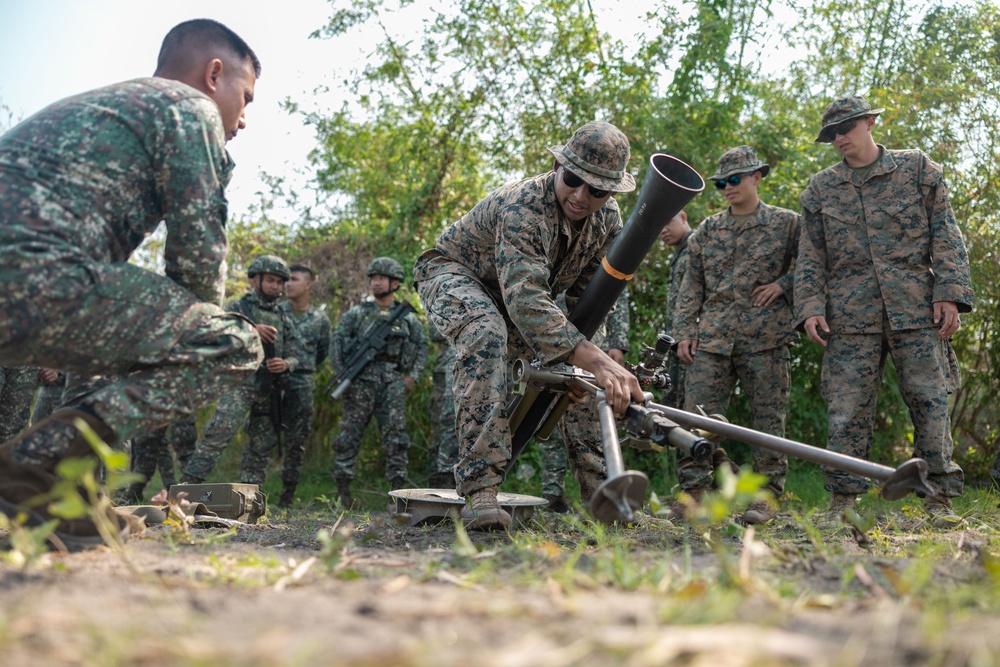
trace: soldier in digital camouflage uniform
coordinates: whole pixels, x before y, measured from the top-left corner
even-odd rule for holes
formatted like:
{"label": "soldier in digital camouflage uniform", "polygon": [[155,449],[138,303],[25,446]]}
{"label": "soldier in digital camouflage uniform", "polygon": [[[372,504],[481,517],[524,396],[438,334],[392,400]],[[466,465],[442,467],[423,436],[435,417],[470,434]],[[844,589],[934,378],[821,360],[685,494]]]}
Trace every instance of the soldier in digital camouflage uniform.
{"label": "soldier in digital camouflage uniform", "polygon": [[[224,144],[245,126],[244,106],[251,100],[260,65],[252,50],[234,33],[215,21],[197,20],[175,26],[164,40],[154,77],[120,83],[65,99],[37,113],[0,137],[0,362],[4,365],[50,365],[73,373],[117,375],[117,381],[58,410],[0,448],[0,510],[9,515],[25,510],[32,525],[50,518],[47,508],[30,500],[53,488],[56,464],[66,457],[93,457],[93,452],[74,424],[80,419],[110,443],[129,438],[188,415],[239,383],[258,366],[262,353],[259,337],[244,319],[221,310],[227,250],[225,189],[233,166]],[[165,277],[149,272],[125,261],[161,220],[166,224]],[[60,519],[55,534],[70,548],[81,548],[102,542],[93,521]]]}
{"label": "soldier in digital camouflage uniform", "polygon": [[[814,176],[802,195],[803,229],[795,280],[796,320],[812,342],[825,347],[822,374],[822,394],[828,402],[828,449],[863,458],[870,457],[877,395],[887,354],[891,354],[898,373],[899,387],[914,424],[913,456],[927,460],[930,479],[942,490],[939,496],[925,499],[925,508],[937,528],[960,524],[949,499],[962,494],[964,473],[951,457],[953,449],[947,396],[959,380],[949,339],[960,326],[959,313],[972,310],[973,293],[967,252],[949,201],[941,167],[920,150],[890,150],[875,142],[871,133],[882,108],[875,109],[862,97],[851,95],[835,101],[826,108],[817,142],[831,143],[845,159]],[[831,512],[835,516],[854,506],[856,495],[869,489],[869,479],[826,468],[826,489],[833,493]]]}
{"label": "soldier in digital camouflage uniform", "polygon": [[[671,219],[659,234],[660,240],[674,249],[671,259],[665,326],[665,332],[673,338],[675,334],[674,316],[682,282],[688,266],[688,241],[692,233],[686,212],[681,211]],[[684,408],[685,385],[687,365],[680,362],[675,346],[668,353],[667,371],[671,379],[671,388],[664,393],[663,400],[666,405],[680,409]]]}
{"label": "soldier in digital camouflage uniform", "polygon": [[331,326],[327,315],[321,310],[311,305],[310,290],[315,282],[315,274],[311,268],[301,264],[294,264],[289,268],[291,276],[285,288],[287,299],[280,304],[295,325],[301,342],[302,351],[299,357],[299,364],[295,371],[288,374],[284,392],[283,417],[286,424],[285,447],[282,476],[282,492],[277,504],[281,507],[289,507],[294,501],[294,493],[299,481],[304,458],[306,441],[312,429],[315,397],[315,372],[328,357],[331,340]]}
{"label": "soldier in digital camouflage uniform", "polygon": [[182,472],[182,483],[202,484],[211,473],[222,452],[241,427],[246,424],[247,441],[243,454],[239,476],[242,483],[262,485],[265,481],[267,464],[271,453],[277,445],[280,434],[271,409],[272,392],[280,391],[284,378],[298,368],[301,354],[301,342],[291,316],[279,304],[285,282],[291,277],[287,265],[279,256],[263,255],[252,260],[246,270],[253,288],[241,298],[225,305],[226,311],[236,313],[254,323],[264,345],[266,358],[254,375],[233,391],[221,398]]}
{"label": "soldier in digital camouflage uniform", "polygon": [[[553,171],[496,189],[440,235],[434,248],[425,251],[415,265],[415,281],[428,316],[456,348],[455,394],[461,459],[456,468],[457,491],[468,500],[461,516],[472,529],[509,529],[511,516],[499,506],[496,496],[511,454],[511,437],[505,411],[509,362],[522,355],[547,364],[567,361],[592,373],[618,415],[623,415],[631,399],[642,401],[642,392],[636,378],[580,333],[554,301],[557,295],[567,291],[567,304],[572,308],[622,227],[620,212],[611,194],[633,190],[636,182],[626,169],[630,154],[627,137],[612,124],[594,121],[581,127],[566,145],[550,148],[556,159]],[[600,451],[569,461],[578,477],[597,477],[604,460]]]}
{"label": "soldier in digital camouflage uniform", "polygon": [[[568,452],[572,447],[581,451],[577,456],[604,450],[596,411],[569,409],[561,421],[560,426],[548,440],[536,440],[542,454],[542,497],[549,503],[545,508],[560,513],[567,512],[569,508],[565,493],[565,480]],[[618,363],[624,365],[629,346],[629,333],[630,327],[628,290],[624,290],[600,330],[592,337],[592,341]],[[566,313],[564,294],[556,300]],[[599,476],[588,487],[603,481],[603,476]],[[592,495],[592,489],[588,488],[584,495]]]}
{"label": "soldier in digital camouflage uniform", "polygon": [[[729,202],[729,208],[704,220],[688,240],[688,267],[683,277],[674,316],[678,358],[687,365],[684,410],[695,411],[701,406],[709,413],[725,413],[737,381],[750,402],[753,429],[784,438],[786,409],[790,388],[790,345],[797,337],[790,307],[800,226],[799,214],[763,203],[757,194],[758,186],[770,169],[748,145],[730,149],[721,156],[716,173],[709,177]],[[760,447],[752,447],[755,470],[768,478],[767,489],[778,499],[783,493],[788,457]],[[713,486],[713,464],[682,456],[678,460],[678,474],[681,489],[696,497]],[[763,523],[774,517],[774,505],[758,500],[742,515],[745,523]]]}
{"label": "soldier in digital camouflage uniform", "polygon": [[31,414],[31,407],[39,381],[39,368],[26,366],[24,367],[0,367],[0,442],[5,442],[15,436],[29,425]]}
{"label": "soldier in digital camouflage uniform", "polygon": [[429,455],[429,488],[455,488],[454,467],[459,457],[455,404],[453,390],[454,368],[456,357],[454,348],[432,323],[429,323],[429,339],[439,344],[440,349],[433,373],[433,386],[429,409],[432,432],[432,445]]}
{"label": "soldier in digital camouflage uniform", "polygon": [[[360,450],[364,430],[373,416],[377,422],[386,458],[386,475],[393,491],[404,487],[407,473],[409,438],[406,432],[405,407],[407,393],[413,389],[427,361],[428,349],[423,327],[416,315],[410,312],[394,320],[385,346],[352,383],[342,397],[342,413],[339,433],[334,443],[335,457],[334,473],[341,502],[348,509],[352,503],[350,485],[355,476],[355,463]],[[331,360],[337,375],[345,374],[347,358],[365,342],[365,335],[379,319],[388,316],[390,309],[399,303],[394,296],[404,278],[402,266],[393,258],[379,257],[370,262],[367,270],[372,297],[349,309],[340,319],[333,335],[331,350]]]}

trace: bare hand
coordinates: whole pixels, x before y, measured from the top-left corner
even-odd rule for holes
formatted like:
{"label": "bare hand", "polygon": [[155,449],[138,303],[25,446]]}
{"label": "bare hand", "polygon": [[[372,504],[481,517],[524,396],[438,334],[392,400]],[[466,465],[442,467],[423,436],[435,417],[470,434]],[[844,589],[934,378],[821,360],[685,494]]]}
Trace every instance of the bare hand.
{"label": "bare hand", "polygon": [[939,336],[944,339],[950,338],[960,327],[961,324],[956,303],[943,301],[933,303],[934,318],[933,320],[935,324],[942,324],[938,332]]}
{"label": "bare hand", "polygon": [[819,333],[820,329],[824,333],[828,335],[830,330],[824,316],[812,316],[805,321],[804,328],[808,337],[812,342],[826,348],[827,342]]}
{"label": "bare hand", "polygon": [[55,369],[44,367],[39,369],[39,379],[43,385],[48,386],[54,384],[58,379],[59,371]]}
{"label": "bare hand", "polygon": [[625,356],[624,351],[617,349],[611,349],[607,351],[608,356],[617,363],[622,366],[624,366],[625,360]]}
{"label": "bare hand", "polygon": [[692,364],[697,351],[698,343],[697,339],[687,339],[679,342],[677,346],[677,353],[679,360],[688,365]]}
{"label": "bare hand", "polygon": [[268,371],[274,374],[279,374],[288,371],[289,367],[287,362],[281,358],[272,358],[266,360],[265,364]]}
{"label": "bare hand", "polygon": [[590,341],[584,340],[577,345],[569,359],[570,363],[594,374],[596,385],[605,392],[605,398],[608,404],[612,406],[616,415],[622,418],[632,400],[640,404],[645,399],[640,385],[635,376],[613,360],[604,352]]}
{"label": "bare hand", "polygon": [[776,282],[756,287],[751,292],[751,296],[754,300],[752,304],[756,307],[762,307],[770,305],[776,301],[780,296],[784,294],[784,289]]}
{"label": "bare hand", "polygon": [[277,338],[277,329],[272,326],[264,324],[257,324],[256,328],[261,338],[263,343],[274,343]]}
{"label": "bare hand", "polygon": [[409,376],[404,376],[404,382],[406,389],[407,393],[412,392],[416,385],[416,382],[413,377]]}

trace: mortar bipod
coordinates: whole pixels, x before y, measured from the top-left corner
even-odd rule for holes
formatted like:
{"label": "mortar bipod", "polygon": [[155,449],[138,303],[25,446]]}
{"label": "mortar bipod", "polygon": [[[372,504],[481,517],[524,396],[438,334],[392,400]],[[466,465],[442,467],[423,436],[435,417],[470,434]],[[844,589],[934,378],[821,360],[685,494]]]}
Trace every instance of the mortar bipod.
{"label": "mortar bipod", "polygon": [[637,510],[641,509],[649,483],[648,477],[642,472],[631,470],[625,471],[613,408],[607,403],[604,391],[598,391],[595,396],[605,459],[607,468],[607,479],[598,487],[589,504],[589,510],[594,519],[602,523],[610,524],[616,521],[631,522]]}
{"label": "mortar bipod", "polygon": [[816,463],[832,468],[861,476],[880,482],[882,496],[888,500],[898,500],[913,492],[925,497],[935,497],[940,491],[927,479],[927,464],[923,459],[913,458],[903,463],[897,469],[862,459],[738,426],[667,406],[649,402],[646,406],[665,415],[685,428],[709,431],[734,440]]}

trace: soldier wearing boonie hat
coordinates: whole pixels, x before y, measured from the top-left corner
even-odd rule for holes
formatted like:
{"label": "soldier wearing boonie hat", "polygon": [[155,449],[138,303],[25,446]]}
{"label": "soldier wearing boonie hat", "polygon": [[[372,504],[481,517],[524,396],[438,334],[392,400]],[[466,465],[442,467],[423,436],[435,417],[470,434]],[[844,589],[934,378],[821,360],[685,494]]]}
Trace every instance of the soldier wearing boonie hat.
{"label": "soldier wearing boonie hat", "polygon": [[[949,201],[941,167],[920,150],[888,150],[873,140],[874,117],[884,110],[853,94],[830,104],[824,112],[817,142],[831,142],[844,160],[814,176],[801,197],[803,212],[802,233],[795,279],[795,320],[811,341],[824,347],[822,395],[828,402],[828,449],[864,458],[870,456],[876,399],[888,350],[898,371],[899,386],[914,423],[914,456],[927,460],[930,480],[941,489],[939,496],[925,498],[925,509],[936,528],[961,525],[949,499],[962,494],[964,473],[953,461],[948,396],[958,380],[950,370],[955,357],[948,340],[959,327],[959,313],[972,310],[973,297],[967,252]],[[870,488],[869,480],[845,472],[825,469],[825,488],[833,493],[829,522],[855,506],[856,496]]]}
{"label": "soldier wearing boonie hat", "polygon": [[[469,500],[462,517],[472,529],[507,529],[511,520],[495,498],[511,453],[510,433],[505,413],[509,362],[520,356],[536,358],[546,364],[567,361],[593,373],[617,410],[624,410],[629,400],[643,400],[637,379],[577,331],[557,305],[554,297],[565,290],[571,304],[578,298],[622,228],[621,214],[611,194],[635,189],[635,179],[627,170],[630,153],[628,138],[615,126],[602,121],[591,121],[576,131],[567,143],[549,148],[555,159],[553,171],[496,189],[441,234],[434,247],[423,253],[414,266],[414,278],[429,319],[447,337],[459,356],[454,380],[460,459],[455,471],[458,492]],[[579,447],[570,452],[570,462],[586,502],[606,476],[602,452]],[[573,410],[593,410],[591,406],[574,406]]]}
{"label": "soldier wearing boonie hat", "polygon": [[[688,266],[678,294],[673,326],[679,360],[688,365],[685,381],[684,409],[694,411],[699,405],[709,412],[724,414],[737,381],[750,400],[755,430],[784,437],[786,406],[790,388],[790,344],[797,338],[790,308],[794,264],[798,246],[799,216],[795,212],[761,203],[757,190],[760,180],[769,174],[770,166],[758,158],[752,147],[744,145],[727,150],[719,159],[716,171],[710,178],[729,203],[729,208],[704,220],[688,239]],[[680,489],[698,497],[714,485],[713,465],[682,456],[678,462]],[[788,457],[755,446],[753,453],[755,470],[768,477],[768,489],[779,499],[783,492]],[[765,523],[775,515],[773,502],[757,501],[742,515],[745,523]]]}

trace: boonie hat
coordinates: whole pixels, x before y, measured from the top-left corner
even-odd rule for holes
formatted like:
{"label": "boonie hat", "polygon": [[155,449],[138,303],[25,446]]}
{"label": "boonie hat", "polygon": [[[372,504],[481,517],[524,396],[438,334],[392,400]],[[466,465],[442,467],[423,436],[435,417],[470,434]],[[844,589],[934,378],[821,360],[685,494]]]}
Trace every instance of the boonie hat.
{"label": "boonie hat", "polygon": [[562,167],[576,175],[589,185],[596,189],[618,192],[630,192],[636,188],[635,179],[626,169],[630,156],[630,146],[627,138],[615,125],[602,121],[591,121],[577,130],[566,145],[553,146],[548,148]]}
{"label": "boonie hat", "polygon": [[760,171],[762,178],[768,175],[770,166],[759,159],[754,149],[747,145],[743,145],[727,150],[719,159],[716,173],[710,176],[708,180],[715,180],[726,179],[731,175],[749,173]]}
{"label": "boonie hat", "polygon": [[825,110],[822,119],[823,126],[815,141],[821,143],[831,143],[835,137],[829,135],[829,130],[842,122],[856,118],[878,115],[886,110],[882,108],[873,109],[870,104],[865,98],[855,95],[848,95],[828,105]]}

